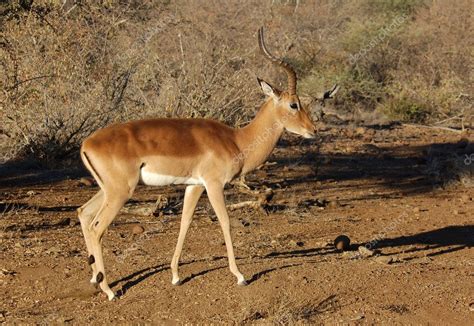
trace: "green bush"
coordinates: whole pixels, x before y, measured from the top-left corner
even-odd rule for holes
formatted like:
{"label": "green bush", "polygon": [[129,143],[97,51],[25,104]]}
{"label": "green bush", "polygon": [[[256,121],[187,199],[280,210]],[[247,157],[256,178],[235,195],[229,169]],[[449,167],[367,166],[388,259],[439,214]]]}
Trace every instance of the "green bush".
{"label": "green bush", "polygon": [[382,107],[382,111],[386,113],[390,117],[398,120],[410,122],[424,122],[429,115],[430,111],[426,106],[426,105],[420,102],[415,99],[402,96],[401,97],[392,99],[387,101]]}

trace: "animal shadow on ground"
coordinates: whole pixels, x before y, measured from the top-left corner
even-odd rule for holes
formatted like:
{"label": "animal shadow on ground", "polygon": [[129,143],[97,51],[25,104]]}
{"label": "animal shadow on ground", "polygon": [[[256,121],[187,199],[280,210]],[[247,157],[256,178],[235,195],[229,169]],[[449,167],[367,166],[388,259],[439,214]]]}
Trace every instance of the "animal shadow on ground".
{"label": "animal shadow on ground", "polygon": [[[136,271],[122,278],[111,283],[110,286],[113,287],[123,283],[117,293],[120,296],[125,294],[127,290],[140,283],[144,281],[150,277],[158,273],[165,271],[170,270],[169,264],[159,264],[154,266],[153,266]],[[195,278],[216,270],[227,268],[227,265],[223,266],[219,266],[206,269],[197,273],[194,273],[186,277],[181,280],[181,285],[185,284]],[[205,260],[202,259],[185,262],[181,262],[179,265],[181,266],[200,262]],[[217,257],[214,257],[213,260],[223,260],[228,258],[221,256]]]}
{"label": "animal shadow on ground", "polygon": [[[408,250],[403,250],[404,253],[426,251],[431,251],[424,254],[424,256],[431,257],[464,249],[474,247],[474,225],[454,225],[423,232],[412,235],[381,239],[376,245],[376,248],[398,247],[409,246],[416,246]],[[404,260],[410,260],[417,257],[412,257]]]}
{"label": "animal shadow on ground", "polygon": [[[418,246],[409,250],[400,250],[400,252],[408,253],[412,252],[431,251],[423,256],[435,256],[473,247],[474,245],[474,225],[456,225],[410,235],[391,238],[384,238],[377,241],[375,248],[397,248],[411,245]],[[272,252],[256,259],[275,261],[272,267],[260,271],[251,276],[247,281],[251,284],[258,281],[262,276],[267,275],[275,271],[313,262],[310,257],[339,254],[339,251],[334,248],[328,246],[320,248],[313,248],[288,251]],[[112,287],[124,282],[118,292],[119,296],[125,294],[127,290],[160,272],[171,269],[168,264],[161,264],[147,268],[142,269],[111,283]],[[184,278],[182,284],[189,282],[195,278],[217,270],[227,268],[227,263],[219,266],[208,268]],[[295,258],[299,261],[282,265],[278,263],[278,258]],[[181,266],[199,262],[206,261],[202,259],[179,263]],[[225,256],[213,257],[214,261],[227,259]],[[360,245],[365,245],[365,243],[361,243],[352,245],[353,251]],[[412,257],[404,260],[416,259]]]}
{"label": "animal shadow on ground", "polygon": [[160,272],[170,269],[169,265],[165,264],[160,264],[158,265],[142,269],[132,273],[131,274],[109,284],[111,288],[121,283],[125,282],[117,292],[117,295],[120,296],[124,295],[127,291],[127,290],[136,285],[140,283],[146,279]]}
{"label": "animal shadow on ground", "polygon": [[[417,247],[409,250],[400,250],[400,252],[409,253],[430,250],[422,256],[432,257],[468,248],[474,247],[474,225],[454,225],[415,234],[390,238],[384,238],[377,241],[374,247],[380,249],[389,247],[395,248],[412,245]],[[306,263],[309,257],[336,254],[340,252],[334,248],[325,247],[323,248],[314,248],[289,251],[273,252],[263,257],[264,259],[283,258],[298,258]],[[301,265],[303,262],[288,264],[282,266],[272,267],[254,274],[248,281],[249,285],[265,275],[280,269]],[[359,243],[351,246],[351,250],[357,250],[358,246],[362,246],[366,243]],[[410,260],[418,257],[412,257],[403,260]]]}

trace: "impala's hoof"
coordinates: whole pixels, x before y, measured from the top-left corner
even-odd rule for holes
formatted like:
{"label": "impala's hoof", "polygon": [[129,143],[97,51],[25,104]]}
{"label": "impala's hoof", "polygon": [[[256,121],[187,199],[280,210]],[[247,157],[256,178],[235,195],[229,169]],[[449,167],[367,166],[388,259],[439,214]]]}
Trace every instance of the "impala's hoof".
{"label": "impala's hoof", "polygon": [[172,285],[177,286],[178,286],[182,285],[182,281],[179,279],[177,280],[172,280]]}
{"label": "impala's hoof", "polygon": [[116,297],[115,292],[110,289],[105,289],[107,290],[103,290],[109,300],[109,301],[113,301],[117,300],[117,295]]}
{"label": "impala's hoof", "polygon": [[238,281],[238,285],[241,286],[247,286],[248,284],[246,280],[240,280],[242,281]]}

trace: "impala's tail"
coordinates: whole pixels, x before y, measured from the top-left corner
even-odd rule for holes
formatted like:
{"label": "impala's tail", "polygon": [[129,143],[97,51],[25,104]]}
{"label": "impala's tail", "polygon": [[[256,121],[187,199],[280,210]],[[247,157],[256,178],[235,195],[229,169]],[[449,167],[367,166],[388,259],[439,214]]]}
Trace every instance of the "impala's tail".
{"label": "impala's tail", "polygon": [[103,182],[100,176],[92,164],[88,156],[85,151],[81,151],[81,157],[85,166],[90,172],[95,179],[101,187],[102,189]]}

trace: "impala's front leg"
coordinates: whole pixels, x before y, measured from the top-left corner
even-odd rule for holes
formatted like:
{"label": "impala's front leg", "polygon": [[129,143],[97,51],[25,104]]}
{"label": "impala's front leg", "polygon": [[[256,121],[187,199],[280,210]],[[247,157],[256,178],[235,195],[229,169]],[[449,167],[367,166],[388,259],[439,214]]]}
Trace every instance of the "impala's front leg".
{"label": "impala's front leg", "polygon": [[224,197],[224,188],[223,184],[216,182],[206,184],[206,188],[209,199],[221,225],[224,236],[228,256],[230,271],[237,277],[238,281],[238,285],[248,285],[243,276],[240,272],[236,264],[232,241],[230,231],[230,226],[229,217],[226,209]]}
{"label": "impala's front leg", "polygon": [[192,186],[187,186],[185,192],[183,208],[182,217],[178,239],[177,244],[172,260],[171,264],[172,276],[172,285],[180,285],[181,283],[178,272],[178,265],[184,242],[187,231],[191,223],[194,212],[199,199],[205,188],[197,184]]}

